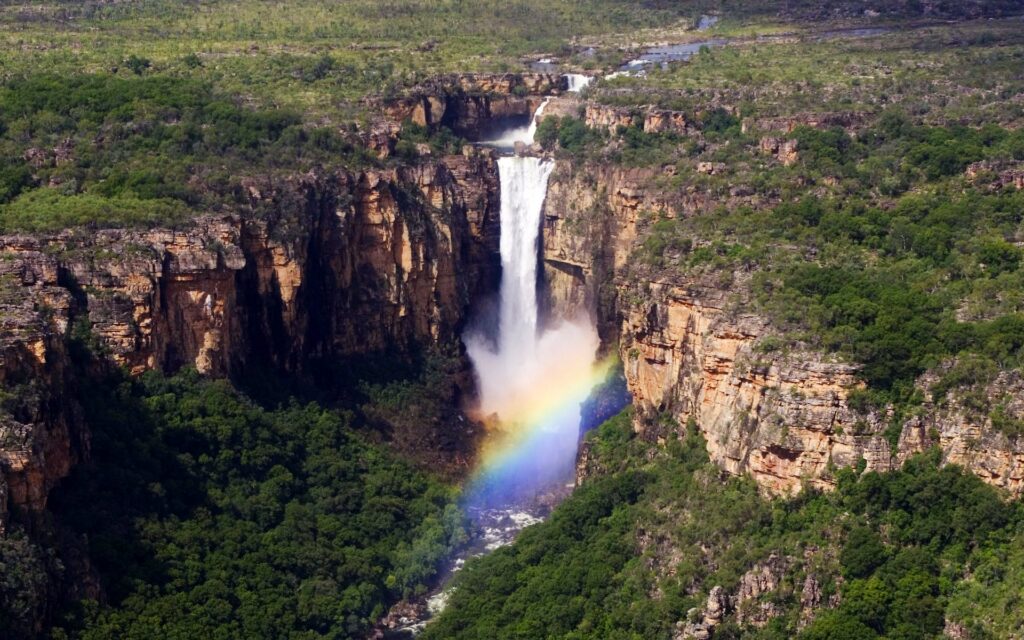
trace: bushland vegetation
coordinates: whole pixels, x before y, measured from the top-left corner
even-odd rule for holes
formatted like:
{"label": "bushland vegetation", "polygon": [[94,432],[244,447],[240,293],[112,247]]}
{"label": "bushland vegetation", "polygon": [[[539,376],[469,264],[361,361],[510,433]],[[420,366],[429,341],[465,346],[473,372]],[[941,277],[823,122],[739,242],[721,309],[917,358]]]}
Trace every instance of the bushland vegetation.
{"label": "bushland vegetation", "polygon": [[121,77],[109,74],[63,76],[39,75],[8,81],[0,90],[0,148],[4,159],[0,169],[0,231],[51,231],[79,225],[108,226],[172,224],[184,221],[196,210],[209,210],[233,201],[237,175],[286,167],[295,170],[326,162],[358,166],[371,161],[366,153],[338,130],[305,126],[298,114],[284,109],[253,109],[220,92],[206,81],[165,76]]}
{"label": "bushland vegetation", "polygon": [[841,130],[795,129],[799,160],[793,168],[776,167],[778,175],[796,176],[813,185],[830,178],[837,187],[831,192],[795,190],[776,207],[760,210],[743,207],[706,216],[654,222],[640,252],[656,267],[690,271],[753,271],[753,299],[773,319],[773,326],[796,341],[843,354],[858,363],[877,403],[914,401],[914,380],[924,371],[953,356],[971,354],[991,363],[993,369],[1021,367],[1024,287],[1018,243],[1024,208],[1024,193],[1012,187],[995,191],[962,177],[967,164],[981,160],[1019,162],[1024,158],[1021,132],[990,126],[980,128],[915,126],[899,112],[889,111],[856,140]]}
{"label": "bushland vegetation", "polygon": [[[451,487],[399,460],[383,446],[370,444],[353,426],[353,415],[293,401],[271,410],[258,406],[223,381],[209,381],[186,371],[177,376],[104,380],[90,386],[82,395],[92,434],[92,457],[55,491],[50,502],[62,537],[84,548],[105,592],[103,602],[87,599],[72,603],[56,621],[53,637],[104,638],[199,637],[360,638],[395,599],[422,593],[442,559],[468,535]],[[0,541],[0,618],[5,637],[32,637],[31,619],[53,596],[52,585],[81,579],[45,538],[29,541],[16,531]]]}
{"label": "bushland vegetation", "polygon": [[[702,607],[712,586],[734,593],[743,574],[774,555],[788,564],[778,588],[747,606],[770,602],[778,613],[763,628],[739,626],[732,615],[714,630],[717,638],[940,638],[945,616],[971,626],[978,637],[997,637],[1005,618],[997,614],[996,622],[970,610],[968,597],[985,588],[999,594],[988,610],[1001,606],[1024,579],[1019,567],[1020,538],[1024,517],[1019,505],[1004,503],[997,491],[956,467],[938,467],[938,457],[929,452],[910,461],[902,471],[884,474],[839,470],[837,490],[826,494],[807,490],[798,498],[765,500],[750,479],[726,477],[708,461],[702,439],[692,425],[661,448],[634,438],[627,412],[592,431],[589,442],[596,464],[610,472],[588,480],[546,522],[526,530],[514,545],[469,563],[459,576],[448,609],[427,629],[426,638],[512,638],[521,637],[634,639],[671,637],[689,609]],[[800,590],[808,575],[820,584],[822,603],[807,625]],[[999,558],[1013,558],[1013,564],[997,570]],[[837,594],[839,606],[825,604]]]}

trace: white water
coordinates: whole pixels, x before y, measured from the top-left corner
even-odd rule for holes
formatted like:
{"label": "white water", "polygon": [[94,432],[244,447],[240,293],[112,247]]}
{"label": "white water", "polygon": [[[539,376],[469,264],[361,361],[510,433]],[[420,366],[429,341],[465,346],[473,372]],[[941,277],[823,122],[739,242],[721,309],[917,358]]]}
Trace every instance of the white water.
{"label": "white water", "polygon": [[582,74],[565,74],[568,82],[568,91],[578,93],[587,87],[591,82],[593,78],[590,76]]}
{"label": "white water", "polygon": [[[535,113],[534,113],[527,131],[526,137],[523,141],[527,144],[532,144],[534,141],[536,132],[540,118],[550,99],[546,98],[538,107]],[[545,176],[544,181],[544,187],[546,191],[547,179]],[[543,193],[541,196],[541,205],[543,202]]]}
{"label": "white water", "polygon": [[502,279],[498,353],[508,355],[507,367],[514,370],[518,364],[536,358],[537,320],[538,309],[536,293],[539,231],[548,180],[555,163],[533,157],[502,157],[498,161],[501,190],[501,225],[500,250],[503,272]]}

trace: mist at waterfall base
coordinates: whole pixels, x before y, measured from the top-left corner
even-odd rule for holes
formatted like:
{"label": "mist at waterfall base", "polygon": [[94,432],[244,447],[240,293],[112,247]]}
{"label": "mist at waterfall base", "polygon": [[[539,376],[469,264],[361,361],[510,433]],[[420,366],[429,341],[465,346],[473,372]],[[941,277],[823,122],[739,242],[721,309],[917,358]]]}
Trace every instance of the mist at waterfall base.
{"label": "mist at waterfall base", "polygon": [[485,508],[530,498],[537,492],[572,480],[580,431],[581,406],[593,388],[608,376],[609,362],[594,363],[600,341],[590,318],[585,317],[547,327],[538,326],[538,258],[541,218],[547,183],[554,163],[536,157],[501,157],[498,162],[501,191],[501,243],[502,277],[497,335],[491,339],[484,331],[470,331],[464,338],[479,384],[479,399],[473,413],[488,425],[488,436],[479,455],[479,465],[465,492],[467,505]]}

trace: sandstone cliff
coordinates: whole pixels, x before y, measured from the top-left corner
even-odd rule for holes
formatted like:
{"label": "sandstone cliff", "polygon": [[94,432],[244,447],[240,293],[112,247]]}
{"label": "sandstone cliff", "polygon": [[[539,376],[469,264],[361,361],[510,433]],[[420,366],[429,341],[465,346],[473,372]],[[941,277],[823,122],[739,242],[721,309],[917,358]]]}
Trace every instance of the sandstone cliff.
{"label": "sandstone cliff", "polygon": [[[890,444],[889,414],[861,414],[849,406],[849,393],[860,386],[855,366],[814,351],[774,349],[770,323],[750,311],[743,272],[725,280],[715,277],[678,278],[638,264],[636,251],[645,229],[655,218],[698,215],[721,203],[731,207],[750,202],[736,196],[721,200],[691,189],[680,191],[661,187],[661,172],[655,169],[626,169],[603,166],[574,167],[562,162],[552,176],[545,208],[543,257],[548,303],[554,315],[576,313],[585,309],[596,314],[603,341],[617,344],[635,406],[635,429],[649,439],[665,438],[658,416],[667,412],[679,425],[696,424],[706,439],[711,459],[730,474],[750,474],[768,494],[793,494],[805,486],[833,487],[835,468],[863,463],[865,469],[883,471],[894,468],[915,452],[938,444],[947,463],[957,463],[1017,496],[1024,491],[1024,443],[994,431],[989,417],[970,415],[954,391],[941,403],[931,401],[928,391],[935,375],[923,377],[918,384],[929,402],[904,423],[896,448]],[[990,400],[1020,397],[1020,380],[1003,376],[989,387]],[[1009,411],[1019,419],[1024,408],[1010,402]]]}
{"label": "sandstone cliff", "polygon": [[[420,126],[431,128],[445,126],[458,134],[473,140],[479,139],[487,125],[494,120],[513,117],[527,117],[535,111],[545,96],[560,93],[567,88],[565,77],[559,74],[474,74],[442,76],[428,83],[411,89],[407,95],[383,102],[380,106],[386,120],[395,123],[410,121]],[[386,125],[378,123],[374,130],[380,132],[389,129]],[[381,150],[379,141],[371,146]]]}
{"label": "sandstone cliff", "polygon": [[379,351],[400,352],[457,338],[472,298],[494,288],[500,272],[497,171],[490,153],[469,149],[463,154],[392,169],[339,170],[281,178],[246,179],[238,211],[202,217],[182,229],[70,231],[44,237],[1,237],[4,323],[0,337],[0,377],[8,394],[0,433],[0,494],[11,511],[38,511],[45,507],[46,493],[88,450],[88,437],[69,392],[73,385],[65,343],[72,327],[88,327],[100,351],[135,374],[148,369],[174,370],[186,365],[217,376],[237,373],[250,366],[268,366],[285,372],[301,372],[314,362]]}
{"label": "sandstone cliff", "polygon": [[[64,335],[66,324],[58,315],[61,307],[67,308],[66,291],[54,290],[41,292],[38,304],[51,304],[56,313],[37,314],[33,306],[36,301],[5,288],[0,307],[3,324],[0,340],[0,387],[4,391],[0,400],[0,533],[4,531],[5,517],[9,510],[24,518],[45,508],[48,491],[70,471],[72,465],[87,455],[89,446],[88,433],[84,428],[80,409],[73,399],[73,379],[69,372],[69,361]],[[45,267],[29,257],[25,259],[6,254],[0,265],[0,276],[6,285],[31,284],[39,279],[54,275],[45,273]]]}
{"label": "sandstone cliff", "polygon": [[795,493],[805,483],[822,488],[830,483],[830,466],[853,466],[863,456],[869,469],[887,470],[891,467],[889,446],[877,427],[872,428],[844,402],[848,391],[858,386],[854,367],[825,359],[819,354],[804,352],[784,354],[765,353],[758,349],[758,339],[769,331],[764,319],[741,312],[743,305],[729,299],[731,291],[693,284],[651,282],[646,300],[625,313],[620,347],[630,387],[638,408],[637,430],[649,437],[664,437],[662,433],[646,433],[654,413],[669,412],[679,424],[695,421],[706,439],[710,457],[730,474],[748,473],[770,493]]}
{"label": "sandstone cliff", "polygon": [[[763,338],[772,334],[766,320],[746,312],[740,286],[726,288],[702,282],[657,282],[641,283],[646,295],[624,312],[620,345],[629,387],[637,407],[636,429],[648,437],[663,437],[659,432],[647,433],[655,414],[668,411],[680,425],[692,420],[704,434],[711,459],[731,474],[750,474],[768,494],[793,494],[806,485],[829,489],[834,483],[834,468],[863,464],[866,470],[886,471],[898,466],[915,453],[938,445],[945,463],[958,464],[988,482],[1019,496],[1024,490],[1024,442],[999,433],[991,416],[970,411],[957,390],[938,403],[929,392],[938,377],[933,372],[922,377],[918,384],[927,401],[918,413],[904,422],[895,449],[886,436],[889,415],[858,413],[848,403],[850,391],[859,387],[855,367],[814,351],[774,351]],[[1008,413],[1018,419],[1024,412],[1020,400],[1023,387],[1019,377],[1005,372],[986,388],[986,402],[993,407],[1003,402]]]}

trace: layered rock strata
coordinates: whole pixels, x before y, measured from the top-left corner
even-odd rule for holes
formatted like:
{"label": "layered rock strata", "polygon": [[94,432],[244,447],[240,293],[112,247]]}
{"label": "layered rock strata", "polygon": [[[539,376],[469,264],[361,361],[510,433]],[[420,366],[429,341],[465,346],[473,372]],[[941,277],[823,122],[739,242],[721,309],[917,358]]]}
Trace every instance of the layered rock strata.
{"label": "layered rock strata", "polygon": [[3,325],[0,329],[0,376],[6,392],[0,432],[0,493],[9,510],[35,512],[45,507],[46,493],[88,450],[88,438],[70,394],[73,384],[65,342],[72,333],[84,335],[112,362],[136,374],[149,369],[171,371],[187,365],[212,375],[231,375],[252,366],[268,366],[284,372],[303,372],[314,362],[383,351],[400,352],[457,339],[472,299],[494,289],[500,276],[497,172],[490,152],[467,149],[464,154],[401,167],[353,172],[341,170],[279,178],[246,179],[237,211],[201,217],[182,229],[68,231],[46,236],[0,237]]}
{"label": "layered rock strata", "polygon": [[[443,126],[472,140],[478,140],[492,121],[516,117],[527,117],[535,112],[544,97],[564,91],[567,85],[562,74],[472,74],[440,77],[428,84],[414,88],[405,96],[388,101],[381,105],[387,121],[400,123],[408,121],[420,126],[431,128]],[[374,130],[379,131],[387,128],[379,124]]]}

